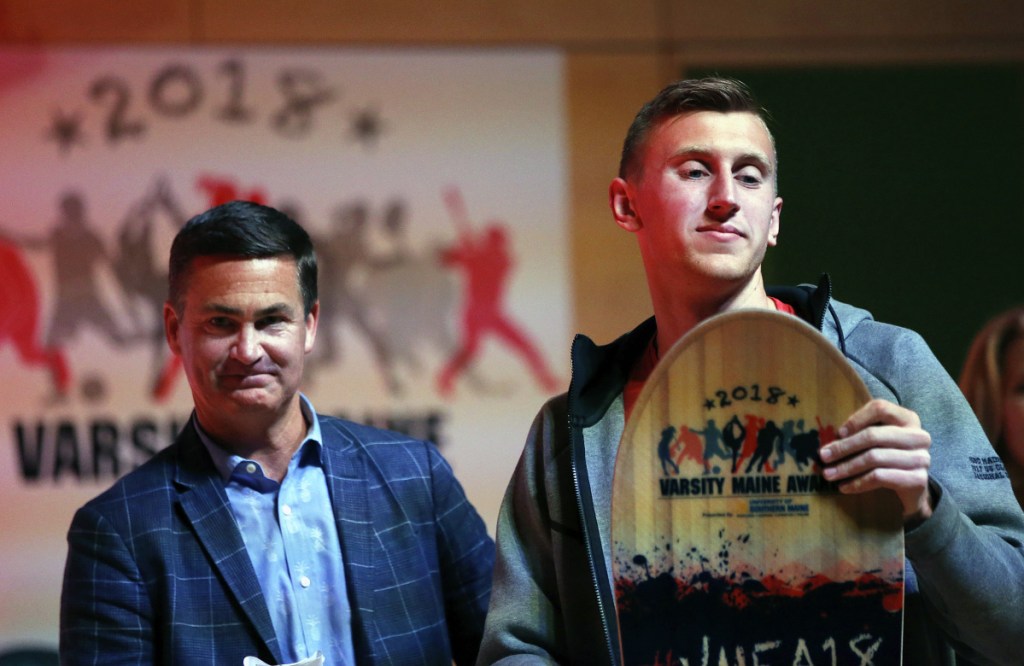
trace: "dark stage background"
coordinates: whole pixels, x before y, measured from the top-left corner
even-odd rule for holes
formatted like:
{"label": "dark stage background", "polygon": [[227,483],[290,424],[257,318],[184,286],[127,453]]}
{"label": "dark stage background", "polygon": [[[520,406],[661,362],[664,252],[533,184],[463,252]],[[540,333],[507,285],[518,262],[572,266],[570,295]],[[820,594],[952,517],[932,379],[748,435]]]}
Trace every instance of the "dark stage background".
{"label": "dark stage background", "polygon": [[1024,97],[1024,70],[1017,65],[833,68],[689,69],[688,74],[723,74],[745,80],[771,115],[780,158],[779,186],[784,202],[779,246],[770,250],[764,268],[767,283],[814,282],[822,271],[831,273],[835,298],[869,309],[877,319],[906,326],[923,335],[952,376],[958,376],[971,338],[984,321],[1006,307],[1024,302]]}

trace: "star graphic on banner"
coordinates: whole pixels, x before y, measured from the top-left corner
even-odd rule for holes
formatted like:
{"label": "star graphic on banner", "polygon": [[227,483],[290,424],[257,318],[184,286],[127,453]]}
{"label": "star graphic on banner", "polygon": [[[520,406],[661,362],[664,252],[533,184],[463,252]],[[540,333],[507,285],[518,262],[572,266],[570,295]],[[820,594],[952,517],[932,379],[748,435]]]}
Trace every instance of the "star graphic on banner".
{"label": "star graphic on banner", "polygon": [[715,405],[714,400],[710,399],[706,399],[704,403],[704,409],[709,410],[713,409]]}
{"label": "star graphic on banner", "polygon": [[62,155],[66,155],[74,145],[82,143],[81,122],[81,115],[77,113],[65,114],[62,110],[57,110],[52,120],[52,124],[47,133],[47,137],[57,142]]}
{"label": "star graphic on banner", "polygon": [[354,135],[355,141],[371,147],[375,145],[380,136],[384,130],[384,123],[380,117],[379,112],[373,108],[365,108],[355,113],[351,119],[351,133]]}
{"label": "star graphic on banner", "polygon": [[795,407],[799,402],[798,396],[792,395],[788,398],[788,401],[789,405]]}

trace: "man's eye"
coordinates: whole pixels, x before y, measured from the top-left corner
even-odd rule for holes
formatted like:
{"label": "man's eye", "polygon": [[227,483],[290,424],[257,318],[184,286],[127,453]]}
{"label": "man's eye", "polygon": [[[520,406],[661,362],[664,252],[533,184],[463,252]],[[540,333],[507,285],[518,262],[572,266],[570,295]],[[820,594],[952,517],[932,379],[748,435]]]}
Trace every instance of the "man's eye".
{"label": "man's eye", "polygon": [[692,179],[699,179],[707,176],[707,171],[702,168],[693,167],[689,168],[680,169],[680,173],[683,178]]}
{"label": "man's eye", "polygon": [[764,181],[763,175],[759,171],[752,169],[744,169],[736,174],[736,179],[744,185],[751,186],[756,186],[762,184]]}
{"label": "man's eye", "polygon": [[281,316],[267,316],[269,317],[264,317],[258,320],[257,327],[261,329],[275,326],[283,323],[287,320]]}
{"label": "man's eye", "polygon": [[205,325],[208,330],[215,331],[219,333],[229,332],[236,328],[234,321],[227,317],[212,317],[207,320]]}

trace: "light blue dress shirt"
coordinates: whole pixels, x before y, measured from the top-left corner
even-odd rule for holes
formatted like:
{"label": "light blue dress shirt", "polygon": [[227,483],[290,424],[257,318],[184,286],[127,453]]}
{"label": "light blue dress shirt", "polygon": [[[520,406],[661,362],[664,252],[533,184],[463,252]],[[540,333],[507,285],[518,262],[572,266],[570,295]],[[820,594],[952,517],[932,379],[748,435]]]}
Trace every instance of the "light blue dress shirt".
{"label": "light blue dress shirt", "polygon": [[211,440],[196,419],[196,429],[225,483],[227,496],[267,604],[283,658],[288,663],[312,657],[318,650],[324,653],[326,666],[355,666],[351,620],[340,542],[322,463],[322,439],[315,411],[306,397],[301,395],[302,412],[308,426],[306,437],[290,461],[285,478],[281,484],[265,476],[259,463],[229,453]]}

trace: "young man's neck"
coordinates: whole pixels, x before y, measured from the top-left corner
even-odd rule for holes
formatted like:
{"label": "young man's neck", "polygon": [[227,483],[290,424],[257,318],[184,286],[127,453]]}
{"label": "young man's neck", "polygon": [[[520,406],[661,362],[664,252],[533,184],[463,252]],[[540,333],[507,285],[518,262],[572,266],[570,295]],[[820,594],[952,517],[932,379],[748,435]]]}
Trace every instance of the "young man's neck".
{"label": "young man's neck", "polygon": [[767,295],[759,273],[751,282],[739,289],[712,295],[702,292],[694,294],[679,293],[668,295],[651,294],[657,325],[657,347],[660,355],[665,353],[681,338],[693,328],[705,320],[715,315],[739,309],[774,309],[774,304]]}

